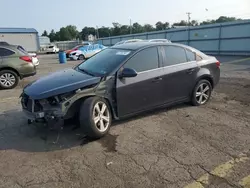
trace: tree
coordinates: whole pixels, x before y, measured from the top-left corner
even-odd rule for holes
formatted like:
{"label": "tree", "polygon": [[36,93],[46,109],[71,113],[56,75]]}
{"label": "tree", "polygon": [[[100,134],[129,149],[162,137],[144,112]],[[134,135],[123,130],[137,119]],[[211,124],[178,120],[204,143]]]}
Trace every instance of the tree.
{"label": "tree", "polygon": [[155,30],[153,26],[149,24],[145,24],[143,27],[145,32],[150,32]]}
{"label": "tree", "polygon": [[52,43],[53,42],[58,40],[60,39],[56,37],[56,34],[54,30],[52,29],[49,35],[49,37]]}
{"label": "tree", "polygon": [[192,20],[190,23],[191,26],[198,26],[199,24],[197,20]]}
{"label": "tree", "polygon": [[98,29],[99,33],[99,37],[101,38],[106,37],[110,37],[111,35],[111,33],[110,28],[106,27],[100,27],[102,28]]}
{"label": "tree", "polygon": [[140,33],[145,32],[144,27],[140,25],[140,24],[136,22],[135,24],[134,22],[132,29],[134,34],[135,33]]}
{"label": "tree", "polygon": [[219,23],[228,22],[232,21],[241,20],[234,17],[231,17],[221,16],[214,22]]}
{"label": "tree", "polygon": [[76,37],[77,37],[79,32],[77,31],[77,27],[72,25],[68,25],[68,27],[67,25],[65,29],[68,30],[69,34],[70,41],[71,40],[76,39]]}
{"label": "tree", "polygon": [[169,28],[169,23],[167,22],[163,23],[160,21],[159,21],[155,24],[156,30],[165,30]]}
{"label": "tree", "polygon": [[188,25],[187,21],[183,20],[181,20],[181,21],[173,24],[172,26],[188,26]]}
{"label": "tree", "polygon": [[42,35],[43,36],[48,36],[48,34],[46,30],[45,29]]}
{"label": "tree", "polygon": [[231,17],[221,16],[217,19],[215,20],[207,20],[200,23],[200,25],[212,24],[217,23],[221,23],[235,21],[240,20],[242,19],[238,19],[235,17]]}
{"label": "tree", "polygon": [[60,36],[60,40],[62,41],[66,41],[71,40],[71,35],[68,29],[64,27],[60,28],[60,32],[59,30]]}

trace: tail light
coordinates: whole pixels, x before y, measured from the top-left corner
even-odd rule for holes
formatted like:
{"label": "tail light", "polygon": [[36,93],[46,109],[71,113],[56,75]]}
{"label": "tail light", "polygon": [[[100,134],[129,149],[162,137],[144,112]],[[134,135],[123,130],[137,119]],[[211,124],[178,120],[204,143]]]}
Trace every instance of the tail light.
{"label": "tail light", "polygon": [[220,65],[220,62],[218,61],[217,60],[216,65],[219,69]]}
{"label": "tail light", "polygon": [[20,59],[27,62],[32,63],[32,58],[29,56],[22,56],[18,58],[20,58]]}

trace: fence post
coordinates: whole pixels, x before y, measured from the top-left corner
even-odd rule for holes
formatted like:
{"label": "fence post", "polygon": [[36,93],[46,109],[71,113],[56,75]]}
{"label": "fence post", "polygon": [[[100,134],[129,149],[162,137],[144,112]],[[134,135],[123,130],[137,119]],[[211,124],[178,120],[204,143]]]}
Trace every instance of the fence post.
{"label": "fence post", "polygon": [[221,34],[222,26],[220,23],[219,30],[219,36],[218,49],[218,53],[220,56],[221,46]]}
{"label": "fence post", "polygon": [[165,31],[165,39],[167,39],[167,31]]}
{"label": "fence post", "polygon": [[188,27],[188,47],[190,43],[190,24]]}

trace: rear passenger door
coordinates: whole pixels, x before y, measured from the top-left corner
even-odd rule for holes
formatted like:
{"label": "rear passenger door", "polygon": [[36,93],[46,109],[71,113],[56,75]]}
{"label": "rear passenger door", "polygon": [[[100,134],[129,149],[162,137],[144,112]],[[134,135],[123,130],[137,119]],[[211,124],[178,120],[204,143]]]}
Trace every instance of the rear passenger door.
{"label": "rear passenger door", "polygon": [[163,79],[163,85],[164,89],[163,94],[163,102],[168,103],[175,102],[184,100],[190,97],[192,91],[195,84],[196,78],[196,72],[198,71],[198,67],[195,58],[195,53],[192,52],[185,48],[178,46],[170,45],[162,46],[163,58],[163,63],[162,65],[164,74]]}

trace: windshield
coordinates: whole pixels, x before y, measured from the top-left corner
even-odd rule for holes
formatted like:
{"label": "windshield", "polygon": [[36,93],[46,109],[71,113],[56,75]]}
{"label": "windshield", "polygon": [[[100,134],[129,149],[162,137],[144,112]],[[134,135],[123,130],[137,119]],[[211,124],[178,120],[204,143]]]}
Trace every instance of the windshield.
{"label": "windshield", "polygon": [[116,68],[129,56],[131,52],[130,50],[112,49],[108,48],[110,49],[106,49],[98,53],[94,56],[84,62],[78,66],[79,69],[90,74],[97,76],[102,76],[106,75],[110,73]]}

